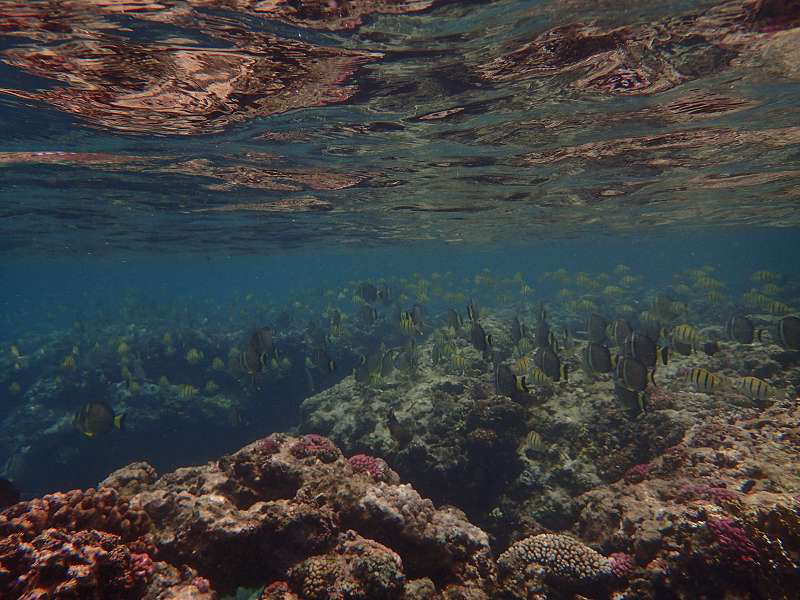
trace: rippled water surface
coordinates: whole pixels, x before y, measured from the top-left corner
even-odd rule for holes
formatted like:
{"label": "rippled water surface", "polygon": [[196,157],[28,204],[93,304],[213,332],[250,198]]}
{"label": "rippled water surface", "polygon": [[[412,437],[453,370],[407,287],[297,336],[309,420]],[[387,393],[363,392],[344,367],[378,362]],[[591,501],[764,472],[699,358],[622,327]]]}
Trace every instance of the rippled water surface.
{"label": "rippled water surface", "polygon": [[579,232],[648,231],[665,226],[691,228],[736,225],[797,226],[800,71],[800,7],[791,0],[714,2],[658,1],[579,2],[574,0],[477,2],[377,1],[250,2],[245,0],[0,2],[1,243],[6,253],[105,253],[167,249],[171,251],[250,252],[282,247],[429,239],[464,242],[574,235]]}

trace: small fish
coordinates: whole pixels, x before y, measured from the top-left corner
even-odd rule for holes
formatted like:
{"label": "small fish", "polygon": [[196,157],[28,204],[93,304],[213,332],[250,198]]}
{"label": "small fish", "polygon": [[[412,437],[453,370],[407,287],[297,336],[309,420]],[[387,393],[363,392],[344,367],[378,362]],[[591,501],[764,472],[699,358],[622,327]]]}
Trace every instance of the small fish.
{"label": "small fish", "polygon": [[615,397],[622,403],[630,407],[636,407],[641,412],[645,412],[647,407],[647,394],[643,391],[639,391],[629,390],[618,382],[617,382],[614,389]]}
{"label": "small fish", "polygon": [[17,382],[12,382],[8,387],[9,394],[12,396],[15,396],[21,393],[21,385]]}
{"label": "small fish", "polygon": [[553,380],[541,369],[537,367],[533,367],[527,371],[526,380],[529,383],[533,383],[537,385],[547,385],[551,384]]}
{"label": "small fish", "polygon": [[311,364],[322,372],[330,374],[336,370],[336,364],[325,349],[321,348],[317,348],[312,352],[311,359]]}
{"label": "small fish", "polygon": [[755,282],[773,282],[778,281],[781,277],[779,273],[772,272],[764,270],[754,272],[751,276],[751,280]]}
{"label": "small fish", "polygon": [[413,438],[413,435],[407,426],[399,422],[393,410],[390,409],[387,415],[387,419],[386,424],[391,436],[402,450],[404,448],[410,443]]}
{"label": "small fish", "polygon": [[387,284],[383,283],[377,287],[377,295],[384,305],[388,305],[392,303],[393,300],[396,295],[394,289]]}
{"label": "small fish", "polygon": [[380,368],[380,376],[385,378],[389,376],[393,371],[395,367],[395,350],[387,350],[382,353]]}
{"label": "small fish", "polygon": [[568,370],[567,365],[563,365],[555,351],[549,346],[545,346],[538,349],[534,357],[534,364],[539,368],[551,379],[557,382],[561,380],[568,381]]}
{"label": "small fish", "polygon": [[688,346],[696,350],[701,344],[701,337],[696,327],[686,324],[682,324],[673,328],[670,335],[671,341],[675,344],[679,344],[683,346]]}
{"label": "small fish", "polygon": [[611,356],[609,349],[602,345],[597,343],[590,342],[585,348],[583,352],[582,358],[584,366],[589,372],[600,373],[607,373],[612,371],[615,365],[615,360]]}
{"label": "small fish", "polygon": [[528,388],[525,376],[517,375],[506,365],[500,364],[495,371],[495,388],[497,393],[512,398],[516,398],[519,394],[528,392]]}
{"label": "small fish", "polygon": [[687,375],[687,379],[698,391],[709,394],[728,385],[728,381],[726,377],[715,374],[703,368],[692,368]]}
{"label": "small fish", "polygon": [[433,344],[431,351],[431,362],[432,366],[437,366],[443,358],[443,354],[441,348],[438,344]]}
{"label": "small fish", "polygon": [[212,361],[212,369],[216,370],[221,371],[225,369],[225,364],[223,360],[219,357],[215,357]]}
{"label": "small fish", "polygon": [[375,285],[368,282],[365,282],[360,284],[357,290],[358,297],[359,297],[364,301],[368,303],[374,302],[378,297],[378,291]]}
{"label": "small fish", "polygon": [[263,365],[261,357],[253,347],[249,345],[239,354],[238,360],[238,364],[243,372],[253,375],[261,371]]}
{"label": "small fish", "polygon": [[451,328],[455,331],[459,331],[463,327],[464,323],[463,317],[455,310],[451,308],[447,310],[446,316],[446,320],[447,326]]}
{"label": "small fish", "polygon": [[546,448],[539,433],[535,431],[530,431],[523,439],[519,447],[519,452],[524,455],[528,451],[537,452],[543,452]]}
{"label": "small fish", "polygon": [[761,341],[762,330],[758,330],[757,334],[755,328],[752,322],[748,317],[741,315],[735,315],[729,319],[726,325],[726,332],[729,339],[741,344],[752,344],[754,339]]}
{"label": "small fish", "polygon": [[124,424],[125,414],[115,415],[112,407],[107,403],[103,401],[94,401],[84,404],[75,414],[73,420],[75,427],[85,435],[89,437],[108,432],[115,428],[121,430]]}
{"label": "small fish", "polygon": [[513,344],[518,344],[523,338],[527,337],[527,333],[525,325],[521,323],[517,316],[513,316],[511,323],[511,339]]}
{"label": "small fish", "polygon": [[195,348],[192,348],[187,352],[186,359],[189,364],[196,364],[203,359],[204,355],[201,351]]}
{"label": "small fish", "polygon": [[648,370],[647,366],[637,359],[630,357],[618,357],[615,372],[615,377],[618,384],[628,390],[638,392],[645,390],[649,382],[655,385],[653,371]]}
{"label": "small fish", "polygon": [[777,328],[777,338],[780,345],[787,350],[800,350],[800,317],[790,315],[783,317],[778,323]]}
{"label": "small fish", "polygon": [[76,359],[73,354],[69,354],[62,360],[61,367],[66,370],[70,371],[74,371],[76,368]]}
{"label": "small fish", "polygon": [[533,366],[533,360],[528,356],[524,355],[516,360],[513,366],[513,370],[516,374],[521,375],[526,374]]}
{"label": "small fish", "polygon": [[470,335],[470,341],[474,348],[484,353],[484,354],[490,351],[492,346],[492,336],[486,333],[482,326],[477,322],[473,322]]}
{"label": "small fish", "polygon": [[606,340],[606,331],[609,325],[607,319],[595,313],[592,313],[587,322],[587,328],[588,338],[590,342],[601,344]]}
{"label": "small fish", "polygon": [[[371,374],[368,367],[364,364],[358,364],[353,369],[352,374],[356,382],[363,384],[367,384],[371,382]],[[306,371],[310,374],[310,370],[306,367]]]}
{"label": "small fish", "polygon": [[461,353],[456,352],[451,356],[450,361],[451,367],[455,370],[460,372],[463,374],[466,369],[467,364],[465,356]]}
{"label": "small fish", "polygon": [[376,308],[372,306],[364,304],[360,306],[357,314],[359,320],[364,324],[369,325],[377,321],[378,317],[378,313]]}
{"label": "small fish", "polygon": [[650,369],[655,369],[656,365],[659,360],[666,366],[669,356],[667,347],[660,348],[656,344],[648,335],[638,332],[632,332],[626,339],[622,345],[623,355],[637,359]]}
{"label": "small fish", "polygon": [[536,310],[535,316],[538,323],[546,320],[547,315],[544,303],[540,302]]}
{"label": "small fish", "polygon": [[190,384],[182,384],[179,389],[179,397],[183,399],[188,399],[193,397],[197,395],[199,391],[196,387]]}
{"label": "small fish", "polygon": [[19,489],[10,481],[5,478],[0,478],[0,511],[19,502],[21,497]]}
{"label": "small fish", "polygon": [[[316,390],[316,387],[312,372],[307,366],[304,366],[304,372],[306,384],[307,391],[309,395],[314,394]],[[354,377],[355,375],[355,368],[354,370]],[[355,379],[358,381],[358,378]]]}
{"label": "small fish", "polygon": [[758,400],[762,401],[777,395],[777,390],[772,386],[763,380],[753,376],[746,376],[735,380],[734,385],[738,390],[753,400]]}
{"label": "small fish", "polygon": [[609,325],[606,332],[607,336],[616,346],[621,347],[624,345],[625,341],[633,332],[631,325],[624,319],[617,319],[612,322]]}
{"label": "small fish", "polygon": [[413,312],[409,311],[402,311],[400,317],[400,327],[402,332],[408,335],[415,335],[421,333],[418,328],[414,320]]}
{"label": "small fish", "polygon": [[467,304],[466,309],[468,318],[471,322],[476,323],[480,317],[480,311],[479,307],[476,302],[473,300]]}
{"label": "small fish", "polygon": [[768,312],[774,315],[785,315],[793,310],[792,307],[785,303],[778,301],[773,300],[766,303],[764,307]]}
{"label": "small fish", "polygon": [[268,327],[265,327],[254,330],[249,339],[248,346],[254,350],[259,355],[263,354],[272,355],[274,351],[273,330]]}
{"label": "small fish", "polygon": [[529,353],[533,349],[533,345],[528,338],[522,338],[516,345],[516,349],[519,354],[523,355]]}

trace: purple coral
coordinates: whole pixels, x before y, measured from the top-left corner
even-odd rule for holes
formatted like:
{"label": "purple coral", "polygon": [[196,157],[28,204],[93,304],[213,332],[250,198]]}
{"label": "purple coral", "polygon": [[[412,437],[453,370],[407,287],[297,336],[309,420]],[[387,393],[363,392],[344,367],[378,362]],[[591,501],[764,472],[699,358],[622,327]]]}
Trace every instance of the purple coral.
{"label": "purple coral", "polygon": [[624,473],[624,480],[628,483],[640,483],[649,477],[649,472],[656,466],[651,463],[641,463],[643,464],[638,464],[631,467]]}
{"label": "purple coral", "polygon": [[745,563],[753,563],[757,561],[758,557],[758,553],[755,546],[742,528],[737,525],[733,519],[722,519],[709,521],[708,526],[716,535],[722,551],[736,562]]}
{"label": "purple coral", "polygon": [[608,558],[611,564],[611,568],[614,575],[619,578],[626,578],[635,567],[634,557],[630,554],[618,552],[620,553],[611,553]]}
{"label": "purple coral", "polygon": [[316,434],[307,434],[290,447],[291,454],[297,458],[304,458],[312,456],[319,458],[321,461],[327,463],[334,462],[340,455],[338,448],[326,437]]}
{"label": "purple coral", "polygon": [[720,505],[726,502],[738,501],[742,495],[738,492],[723,487],[700,484],[687,484],[679,488],[677,492],[676,497],[679,501],[706,500],[714,503]]}
{"label": "purple coral", "polygon": [[379,458],[363,454],[358,454],[349,458],[348,461],[354,472],[367,474],[376,481],[388,481],[390,478],[390,471],[386,462]]}
{"label": "purple coral", "polygon": [[261,454],[270,455],[278,453],[280,449],[280,444],[272,437],[267,437],[260,440],[256,443],[255,450]]}

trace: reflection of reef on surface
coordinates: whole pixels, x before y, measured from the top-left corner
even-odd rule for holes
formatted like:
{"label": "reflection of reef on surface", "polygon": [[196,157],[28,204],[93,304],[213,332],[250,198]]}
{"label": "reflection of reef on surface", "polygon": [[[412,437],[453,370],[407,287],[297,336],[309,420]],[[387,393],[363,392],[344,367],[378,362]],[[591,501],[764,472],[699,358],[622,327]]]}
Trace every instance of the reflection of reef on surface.
{"label": "reflection of reef on surface", "polygon": [[561,25],[544,32],[500,57],[485,62],[476,67],[480,76],[488,81],[503,82],[571,74],[580,77],[572,82],[573,87],[592,92],[629,95],[652,94],[667,90],[687,81],[711,75],[724,69],[741,53],[753,51],[771,31],[795,27],[800,21],[797,2],[788,0],[777,2],[732,2],[714,7],[701,14],[691,14],[638,26],[627,26],[606,30],[588,24],[576,23]]}
{"label": "reflection of reef on surface", "polygon": [[144,11],[132,11],[129,15],[140,19],[161,21],[187,27],[194,26],[202,33],[228,45],[224,47],[205,47],[190,40],[169,39],[147,44],[138,43],[111,32],[111,22],[99,16],[89,21],[71,5],[58,12],[49,4],[42,4],[38,15],[34,6],[22,16],[11,7],[0,7],[7,16],[7,28],[16,34],[35,37],[38,30],[46,25],[59,31],[58,36],[48,36],[48,47],[19,46],[3,52],[4,61],[33,75],[54,79],[69,86],[36,91],[4,88],[0,91],[25,99],[43,101],[97,125],[131,133],[182,135],[219,132],[229,125],[272,114],[344,101],[353,95],[355,88],[345,83],[360,64],[379,58],[379,54],[320,47],[238,27],[221,18],[206,18],[180,11],[161,12],[149,4]]}

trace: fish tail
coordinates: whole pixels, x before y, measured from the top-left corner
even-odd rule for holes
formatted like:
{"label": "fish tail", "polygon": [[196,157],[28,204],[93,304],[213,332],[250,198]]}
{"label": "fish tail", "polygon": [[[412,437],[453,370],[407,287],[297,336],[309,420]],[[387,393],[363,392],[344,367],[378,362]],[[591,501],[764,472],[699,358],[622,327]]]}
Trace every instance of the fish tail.
{"label": "fish tail", "polygon": [[124,423],[126,416],[124,413],[119,415],[114,418],[114,426],[118,429],[122,431],[124,427]]}

